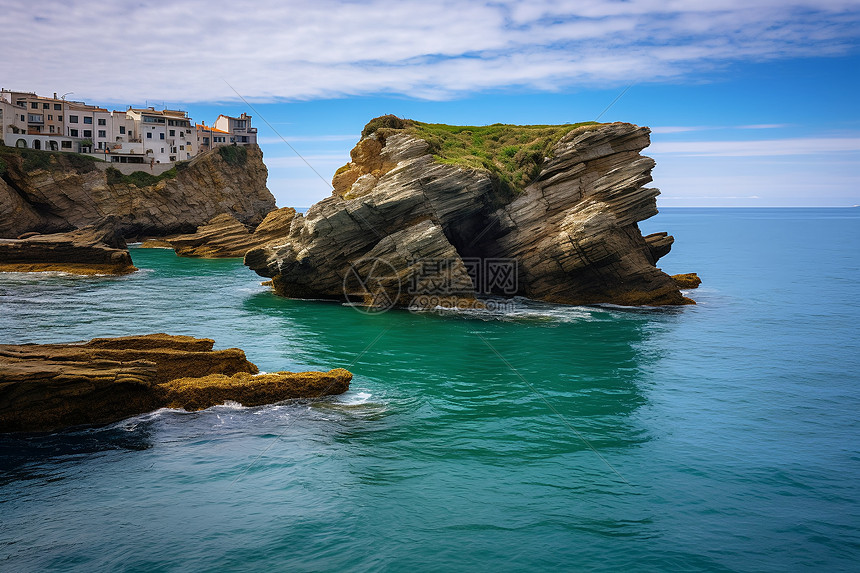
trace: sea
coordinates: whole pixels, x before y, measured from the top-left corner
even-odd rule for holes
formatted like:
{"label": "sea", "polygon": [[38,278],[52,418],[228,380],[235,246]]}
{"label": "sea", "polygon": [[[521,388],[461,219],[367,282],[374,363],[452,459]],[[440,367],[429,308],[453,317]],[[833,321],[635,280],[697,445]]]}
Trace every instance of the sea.
{"label": "sea", "polygon": [[279,298],[237,259],[209,260],[178,258],[169,250],[131,248],[139,272],[121,277],[76,277],[59,274],[1,274],[0,279],[0,343],[42,343],[157,332],[214,338],[217,348],[239,347],[264,371],[347,368],[355,374],[349,392],[336,397],[249,408],[229,403],[198,412],[164,409],[99,428],[80,428],[48,434],[0,435],[0,571],[410,571],[859,571],[860,560],[860,209],[668,208],[641,225],[643,232],[669,231],[677,239],[672,252],[658,263],[669,274],[698,272],[704,284],[688,294],[698,305],[666,308],[550,305],[517,298],[502,311],[364,312],[337,303]]}

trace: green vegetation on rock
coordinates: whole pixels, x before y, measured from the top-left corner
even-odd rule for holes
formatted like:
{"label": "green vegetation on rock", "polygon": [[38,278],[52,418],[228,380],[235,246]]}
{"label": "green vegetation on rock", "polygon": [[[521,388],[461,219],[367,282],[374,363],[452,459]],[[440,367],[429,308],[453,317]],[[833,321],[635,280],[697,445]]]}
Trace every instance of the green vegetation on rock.
{"label": "green vegetation on rock", "polygon": [[73,168],[86,172],[93,170],[96,162],[101,162],[101,160],[85,155],[68,152],[60,152],[36,150],[27,148],[9,147],[3,146],[0,150],[0,157],[6,157],[4,164],[8,164],[10,158],[17,156],[23,159],[22,167],[25,172],[31,172],[40,169],[48,170],[59,161],[64,161]]}
{"label": "green vegetation on rock", "polygon": [[428,142],[432,153],[438,162],[459,167],[486,170],[500,187],[509,191],[522,190],[537,177],[545,160],[552,156],[552,148],[561,138],[575,128],[588,125],[597,125],[597,121],[558,125],[519,125],[497,124],[486,126],[459,126],[425,123],[398,118],[392,114],[371,120],[361,133],[363,138],[377,131],[384,137],[401,129]]}
{"label": "green vegetation on rock", "polygon": [[245,165],[247,158],[247,149],[243,146],[231,145],[233,146],[223,146],[218,148],[218,151],[222,158],[228,165],[235,166]]}
{"label": "green vegetation on rock", "polygon": [[105,171],[108,185],[131,184],[140,187],[144,187],[154,185],[163,180],[175,178],[179,172],[187,167],[188,162],[178,162],[170,169],[157,176],[143,171],[135,171],[128,175],[124,175],[121,171],[113,167],[108,167]]}

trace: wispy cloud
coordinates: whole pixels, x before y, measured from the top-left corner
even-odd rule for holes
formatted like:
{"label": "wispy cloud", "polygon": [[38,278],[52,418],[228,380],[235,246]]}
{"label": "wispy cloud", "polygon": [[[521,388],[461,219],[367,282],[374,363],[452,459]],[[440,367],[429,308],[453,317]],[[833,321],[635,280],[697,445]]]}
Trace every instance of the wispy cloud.
{"label": "wispy cloud", "polygon": [[[87,3],[62,0],[41,0],[37,19],[29,3],[6,3],[3,9],[4,86],[49,92],[73,90],[78,98],[123,103],[133,96],[181,102],[235,100],[235,95],[221,80],[226,79],[246,97],[258,101],[370,94],[401,94],[437,100],[480,90],[516,87],[553,91],[572,86],[668,80],[735,61],[765,61],[785,57],[842,54],[856,45],[860,11],[854,0],[672,0],[584,1],[580,0],[408,1],[371,0],[360,2],[261,0],[250,6],[228,0],[197,0]],[[87,57],[64,46],[78,46],[85,37]]]}
{"label": "wispy cloud", "polygon": [[648,154],[678,154],[696,156],[744,157],[761,156],[814,155],[840,153],[853,153],[860,152],[860,137],[846,137],[842,138],[795,138],[764,140],[704,141],[654,142],[648,149]]}

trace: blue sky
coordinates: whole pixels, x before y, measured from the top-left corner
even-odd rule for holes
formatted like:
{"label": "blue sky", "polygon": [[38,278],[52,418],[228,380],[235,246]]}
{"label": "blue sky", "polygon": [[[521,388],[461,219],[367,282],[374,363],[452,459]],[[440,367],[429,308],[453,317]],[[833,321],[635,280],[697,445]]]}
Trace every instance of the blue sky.
{"label": "blue sky", "polygon": [[[146,104],[189,110],[195,120],[213,121],[218,113],[252,113],[269,169],[269,186],[281,206],[307,206],[331,193],[327,183],[336,168],[345,163],[364,123],[385,112],[429,122],[478,125],[493,123],[563,123],[595,119],[625,88],[625,94],[601,117],[601,121],[624,121],[652,127],[652,146],[644,152],[657,160],[653,185],[661,189],[660,206],[846,206],[860,204],[860,115],[856,102],[860,79],[860,2],[843,0],[714,0],[706,3],[677,0],[482,2],[329,2],[258,2],[253,9],[232,2],[188,0],[170,3],[45,2],[36,11],[25,5],[0,6],[0,25],[8,37],[0,77],[2,87],[49,93],[75,92],[69,97],[116,108]],[[32,50],[31,45],[79,45],[75,50]],[[281,141],[281,135],[306,158],[322,179]],[[241,101],[228,83],[250,104]]]}

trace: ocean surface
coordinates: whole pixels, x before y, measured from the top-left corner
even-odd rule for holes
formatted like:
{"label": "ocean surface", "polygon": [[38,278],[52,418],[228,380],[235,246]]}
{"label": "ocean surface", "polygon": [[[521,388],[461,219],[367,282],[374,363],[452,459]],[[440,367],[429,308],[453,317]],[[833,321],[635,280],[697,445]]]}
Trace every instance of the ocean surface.
{"label": "ocean surface", "polygon": [[667,209],[642,225],[643,232],[668,231],[676,237],[675,248],[659,265],[669,273],[698,272],[705,284],[690,294],[699,305],[680,308],[565,307],[517,300],[513,313],[362,313],[340,304],[277,298],[238,260],[178,259],[170,250],[132,249],[139,272],[122,278],[0,274],[0,341],[7,343],[76,341],[93,337],[159,332],[215,338],[217,348],[240,347],[263,371],[347,368],[356,373],[349,392],[339,397],[254,408],[225,405],[197,413],[163,409],[106,427],[39,435],[0,436],[0,571],[537,571],[858,571],[860,559],[860,209]]}

